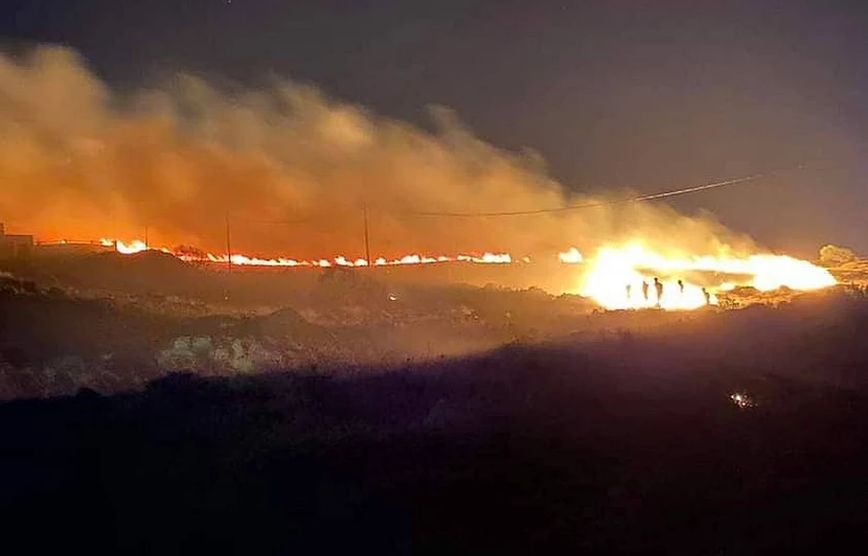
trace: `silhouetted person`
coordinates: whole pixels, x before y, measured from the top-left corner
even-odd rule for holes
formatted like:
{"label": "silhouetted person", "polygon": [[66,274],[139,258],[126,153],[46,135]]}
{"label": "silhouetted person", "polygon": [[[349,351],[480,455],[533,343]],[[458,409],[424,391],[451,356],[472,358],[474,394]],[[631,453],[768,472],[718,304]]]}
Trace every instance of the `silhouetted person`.
{"label": "silhouetted person", "polygon": [[648,301],[648,291],[649,287],[648,283],[644,280],[642,282],[642,290],[643,296],[646,301]]}
{"label": "silhouetted person", "polygon": [[658,308],[661,305],[663,293],[663,285],[656,276],[654,279],[654,285],[656,290],[657,296],[657,304]]}
{"label": "silhouetted person", "polygon": [[684,285],[682,280],[680,278],[677,282],[681,294],[683,295],[684,291]]}
{"label": "silhouetted person", "polygon": [[631,291],[632,287],[631,284],[627,284],[625,288],[626,290],[626,295],[628,302],[630,299],[631,295]]}
{"label": "silhouetted person", "polygon": [[706,305],[710,305],[710,294],[703,286],[702,291],[702,292],[705,298]]}

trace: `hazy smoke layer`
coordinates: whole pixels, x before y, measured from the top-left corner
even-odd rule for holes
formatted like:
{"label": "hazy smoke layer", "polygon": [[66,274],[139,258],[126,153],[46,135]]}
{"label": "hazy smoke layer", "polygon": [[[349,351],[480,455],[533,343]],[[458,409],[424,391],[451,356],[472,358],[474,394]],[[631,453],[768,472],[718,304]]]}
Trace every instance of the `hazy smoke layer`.
{"label": "hazy smoke layer", "polygon": [[[410,252],[439,253],[507,251],[518,257],[576,246],[586,252],[603,242],[642,237],[660,248],[705,253],[718,252],[724,242],[737,251],[750,247],[749,239],[734,236],[709,217],[684,217],[662,204],[626,205],[553,215],[503,218],[441,219],[407,216],[410,211],[493,211],[551,207],[584,200],[570,195],[546,174],[535,157],[506,152],[476,139],[446,108],[433,110],[435,133],[374,115],[362,108],[329,99],[316,89],[281,80],[262,90],[218,88],[198,78],[184,74],[157,88],[121,94],[110,90],[72,50],[44,46],[24,58],[0,57],[0,214],[15,230],[32,231],[44,239],[140,238],[148,225],[152,244],[191,244],[222,252],[225,212],[231,213],[235,246],[249,253],[300,257],[364,256],[362,208],[367,202],[371,216],[371,242],[375,255],[394,256]],[[262,221],[293,221],[292,225],[267,224]]]}

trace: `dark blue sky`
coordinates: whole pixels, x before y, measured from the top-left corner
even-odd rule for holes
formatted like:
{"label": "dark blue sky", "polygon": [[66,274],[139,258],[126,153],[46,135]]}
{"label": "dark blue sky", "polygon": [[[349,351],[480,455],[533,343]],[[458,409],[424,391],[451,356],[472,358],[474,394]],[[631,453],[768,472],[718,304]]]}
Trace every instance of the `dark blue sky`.
{"label": "dark blue sky", "polygon": [[807,162],[815,168],[766,182],[677,199],[673,204],[687,212],[708,208],[732,227],[749,233],[771,246],[806,253],[829,241],[868,250],[868,2],[778,0],[737,2],[612,0],[596,2],[431,1],[151,0],[4,0],[0,9],[0,35],[12,49],[35,42],[62,43],[78,49],[102,77],[120,89],[147,84],[176,69],[255,84],[273,73],[315,83],[339,98],[365,105],[379,113],[425,125],[427,104],[450,105],[482,138],[507,148],[533,147],[544,156],[554,176],[576,190],[628,185],[649,192]]}

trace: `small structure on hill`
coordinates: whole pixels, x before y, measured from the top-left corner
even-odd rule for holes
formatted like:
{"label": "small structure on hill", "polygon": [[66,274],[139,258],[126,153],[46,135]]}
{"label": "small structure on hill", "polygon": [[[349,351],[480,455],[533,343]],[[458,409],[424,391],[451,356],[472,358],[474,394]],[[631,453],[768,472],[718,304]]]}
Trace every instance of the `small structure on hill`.
{"label": "small structure on hill", "polygon": [[13,234],[6,234],[5,229],[5,224],[0,221],[0,258],[14,258],[28,256],[32,251],[34,243],[33,235]]}

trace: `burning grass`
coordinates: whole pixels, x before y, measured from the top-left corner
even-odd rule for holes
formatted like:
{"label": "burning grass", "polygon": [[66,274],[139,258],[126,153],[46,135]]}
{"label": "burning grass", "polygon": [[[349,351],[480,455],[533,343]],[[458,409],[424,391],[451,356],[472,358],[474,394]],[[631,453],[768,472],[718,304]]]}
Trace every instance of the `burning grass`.
{"label": "burning grass", "polygon": [[[825,268],[788,256],[762,253],[739,256],[722,249],[717,255],[693,255],[677,252],[667,256],[638,240],[627,244],[602,246],[587,260],[574,246],[558,254],[558,260],[575,274],[574,282],[579,285],[568,290],[592,299],[605,309],[638,309],[691,310],[710,305],[718,305],[719,293],[742,287],[751,287],[763,293],[784,288],[797,291],[810,291],[829,287],[837,283],[833,274]],[[163,248],[155,249],[188,262],[200,262],[257,267],[365,267],[370,264],[365,258],[352,260],[340,255],[330,259],[304,260],[282,257],[273,258],[253,257],[241,254],[217,255],[190,248]],[[485,253],[480,255],[428,256],[413,254],[390,260],[379,257],[372,262],[374,266],[422,265],[442,263],[525,264],[530,263],[529,257],[516,261],[509,253]],[[104,239],[100,242],[122,254],[135,254],[149,250],[145,242],[138,240],[126,242]]]}

